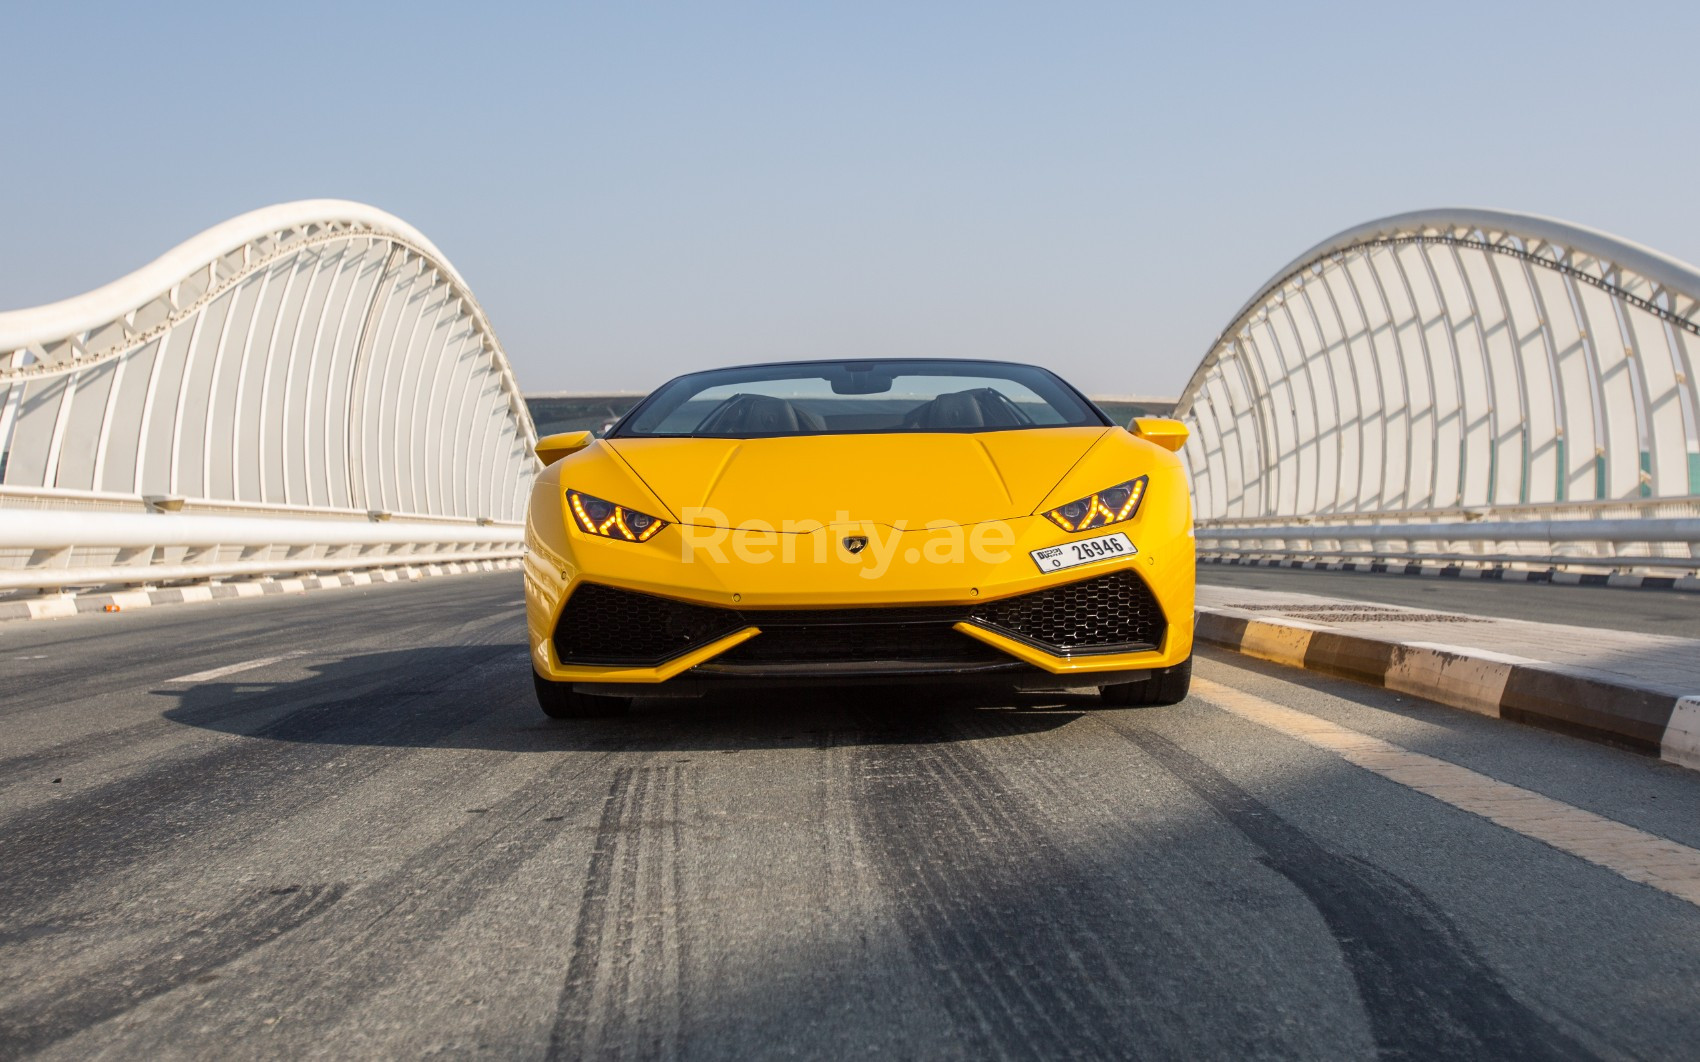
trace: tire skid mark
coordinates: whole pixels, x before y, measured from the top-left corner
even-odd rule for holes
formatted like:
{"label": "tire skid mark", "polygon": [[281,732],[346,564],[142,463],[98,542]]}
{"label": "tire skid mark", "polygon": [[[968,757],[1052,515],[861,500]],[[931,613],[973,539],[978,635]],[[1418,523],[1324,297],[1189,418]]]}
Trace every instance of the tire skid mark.
{"label": "tire skid mark", "polygon": [[1138,1042],[1129,1026],[1128,1004],[1134,981],[1075,913],[1095,896],[1094,886],[1060,861],[1034,862],[1045,849],[1045,829],[1020,796],[998,784],[988,762],[970,746],[942,742],[923,745],[866,745],[859,748],[862,785],[857,811],[864,845],[876,855],[876,873],[893,898],[899,922],[925,968],[935,977],[934,992],[967,1041],[966,1053],[975,1057],[1094,1057],[1108,1044]]}
{"label": "tire skid mark", "polygon": [[571,955],[550,1038],[548,1055],[550,1059],[578,1057],[574,1045],[584,1044],[590,1026],[589,1006],[594,987],[592,977],[601,949],[620,823],[624,816],[632,785],[633,768],[617,768],[605,797],[581,897]]}
{"label": "tire skid mark", "polygon": [[672,996],[677,1005],[668,1011],[674,1021],[672,1051],[663,1053],[659,1041],[653,1045],[652,1055],[681,1055],[686,1032],[690,1027],[690,1002],[693,997],[692,971],[687,917],[689,913],[686,874],[686,842],[684,830],[685,792],[690,786],[693,807],[701,806],[693,787],[698,777],[694,774],[681,775],[675,767],[676,777],[683,777],[683,783],[670,786],[670,807],[671,821],[668,839],[674,932],[671,937],[674,947],[673,959],[663,967],[673,975]]}
{"label": "tire skid mark", "polygon": [[[818,910],[854,912],[855,924],[864,926],[869,919],[864,898],[873,891],[868,874],[869,863],[857,830],[833,828],[843,820],[843,795],[855,793],[857,774],[854,764],[854,746],[843,732],[829,726],[813,734],[813,746],[820,758],[814,772],[809,820],[818,825],[814,833],[820,879],[813,899]],[[867,970],[859,969],[842,980],[842,990],[866,996],[875,996],[878,985],[870,982]]]}
{"label": "tire skid mark", "polygon": [[1146,729],[1112,723],[1112,728],[1149,755],[1264,852],[1259,861],[1291,882],[1312,903],[1332,933],[1354,979],[1381,1057],[1468,1059],[1590,1059],[1597,1056],[1511,995],[1497,974],[1440,907],[1410,883],[1371,863],[1329,850],[1201,760],[1167,738]]}
{"label": "tire skid mark", "polygon": [[[954,798],[970,807],[996,813],[997,821],[988,822],[988,837],[1012,836],[1022,838],[1024,850],[1033,851],[1050,847],[1042,838],[1045,832],[1036,820],[1010,814],[1009,794],[990,782],[986,763],[977,756],[971,758],[958,748],[950,747],[943,761],[952,767],[951,775],[941,780],[943,791],[951,792]],[[1084,1021],[1113,1012],[1132,990],[1132,986],[1115,963],[1109,961],[1095,942],[1091,947],[1072,947],[1062,953],[1079,982],[1079,990],[1061,994],[1067,1008],[1073,1010],[1078,1002],[1081,1011],[1074,1020]],[[1089,893],[1081,890],[1071,890],[1073,900]],[[1092,1014],[1092,1000],[1099,1009],[1097,1014]],[[1051,1001],[1035,998],[1035,1004]]]}
{"label": "tire skid mark", "polygon": [[[953,951],[969,958],[966,970],[979,985],[964,984],[969,1003],[996,1002],[999,1022],[988,1022],[984,1008],[978,1015],[982,1027],[1003,1025],[993,1047],[1006,1049],[1019,1044],[1022,1055],[1037,1052],[1042,1044],[1055,1041],[1066,1035],[1061,1012],[1074,1009],[1066,997],[1045,992],[1046,983],[1022,979],[1013,967],[1029,965],[1030,955],[1024,953],[1012,964],[994,941],[991,930],[979,921],[954,917],[956,885],[934,863],[924,860],[915,865],[919,881],[934,912],[949,912],[954,916],[943,919],[934,935],[934,956],[959,974],[963,968],[948,958]],[[942,793],[955,779],[936,773],[929,788]],[[975,830],[967,843],[984,842],[984,831]],[[993,915],[1007,914],[1006,908],[993,907]]]}
{"label": "tire skid mark", "polygon": [[[516,699],[521,692],[511,673],[511,649],[500,647],[469,667],[462,660],[429,665],[445,673],[443,685],[369,705],[358,698],[340,699],[294,711],[249,735],[258,739],[221,746],[187,761],[174,760],[8,819],[6,858],[0,862],[0,910],[9,922],[36,911],[58,909],[75,892],[112,873],[132,873],[143,858],[215,836],[226,844],[245,839],[344,791],[355,783],[405,759],[410,746],[427,744],[475,722],[478,714],[461,701],[439,695],[481,681],[486,695],[499,699],[505,682]],[[343,765],[336,771],[315,770],[333,762]]]}
{"label": "tire skid mark", "polygon": [[[976,717],[959,731],[969,740],[995,743],[997,763],[1018,762],[1022,764],[1021,787],[1025,794],[1052,798],[1063,806],[1077,799],[1079,795],[1073,779],[1049,769],[1031,769],[1049,766],[1059,752],[1054,742],[1043,737],[1052,729],[1080,719],[1085,714],[1079,711],[1051,710],[1040,712],[1024,709],[1015,709],[982,714],[988,718]],[[1046,731],[1035,731],[1021,724],[1037,718],[1043,717],[1048,724]]]}
{"label": "tire skid mark", "polygon": [[697,779],[693,771],[673,765],[617,768],[606,793],[578,909],[569,959],[545,1056],[551,1060],[593,1058],[629,1052],[644,1057],[676,1057],[683,1054],[691,976],[689,950],[683,934],[688,885],[684,864],[686,797]]}
{"label": "tire skid mark", "polygon": [[[1003,1044],[1022,1042],[1034,1047],[1043,1040],[1060,1036],[1055,1004],[1060,1006],[1063,1001],[1045,998],[1044,993],[1015,974],[1011,964],[1006,964],[988,939],[982,924],[952,918],[943,920],[935,934],[935,950],[941,957],[953,949],[972,957],[966,970],[978,983],[981,991],[970,990],[970,1001],[989,996],[999,1004],[1000,1017],[1005,1015],[1016,1024],[1006,1027],[998,1041]],[[955,886],[933,861],[923,859],[912,864],[933,910],[948,910],[954,901]],[[949,810],[961,815],[967,809],[963,807],[964,790],[954,788],[957,779],[934,763],[926,764],[926,789],[946,796],[953,806]],[[961,839],[968,845],[982,845],[994,833],[983,820],[969,828],[969,837]],[[955,948],[937,947],[937,941],[946,938]]]}
{"label": "tire skid mark", "polygon": [[312,884],[259,890],[189,929],[147,957],[127,956],[110,961],[55,988],[44,998],[0,1010],[0,1060],[15,1059],[40,1050],[204,976],[294,930],[335,905],[347,891],[342,884]]}
{"label": "tire skid mark", "polygon": [[[638,835],[617,846],[618,858],[614,860],[615,877],[611,884],[612,947],[603,949],[596,963],[606,979],[595,1025],[598,1034],[610,1038],[617,1032],[621,1017],[620,1004],[630,999],[634,956],[635,919],[638,915],[639,860],[643,853],[642,836]],[[651,771],[638,769],[633,772],[634,781],[628,798],[634,817],[640,823],[652,777]]]}
{"label": "tire skid mark", "polygon": [[490,805],[489,809],[407,858],[398,867],[355,891],[333,917],[315,928],[315,938],[300,945],[311,953],[297,965],[315,972],[311,983],[279,982],[247,995],[220,1000],[230,1012],[269,1011],[286,1018],[290,1028],[331,1028],[389,986],[409,976],[410,970],[394,958],[399,952],[420,955],[516,875],[525,864],[572,826],[567,817],[549,813],[583,800],[581,785],[600,771],[617,751],[612,741],[609,748],[559,762]]}

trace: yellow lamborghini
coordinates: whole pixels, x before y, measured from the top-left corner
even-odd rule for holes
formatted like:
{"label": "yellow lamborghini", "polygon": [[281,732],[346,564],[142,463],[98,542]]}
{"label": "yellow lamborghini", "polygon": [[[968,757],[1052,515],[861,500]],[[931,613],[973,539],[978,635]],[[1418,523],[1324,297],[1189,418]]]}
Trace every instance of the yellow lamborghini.
{"label": "yellow lamborghini", "polygon": [[622,712],[634,696],[695,695],[745,685],[960,683],[1015,689],[1098,688],[1108,704],[1174,704],[1188,693],[1192,658],[1195,556],[1187,482],[1177,455],[1187,430],[1176,421],[1141,418],[1123,430],[1065,381],[1039,367],[988,361],[909,359],[795,362],[723,369],[680,376],[649,395],[599,439],[586,432],[547,436],[536,445],[543,463],[529,502],[525,582],[531,657],[540,707],[553,718]]}

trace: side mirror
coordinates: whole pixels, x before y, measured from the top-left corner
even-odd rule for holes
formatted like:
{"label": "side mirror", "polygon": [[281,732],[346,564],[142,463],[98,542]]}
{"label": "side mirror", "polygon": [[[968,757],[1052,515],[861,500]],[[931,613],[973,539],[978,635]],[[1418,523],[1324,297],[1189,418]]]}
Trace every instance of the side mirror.
{"label": "side mirror", "polygon": [[1130,422],[1128,429],[1131,433],[1172,451],[1179,451],[1188,439],[1190,431],[1183,422],[1174,419],[1149,417],[1137,417]]}
{"label": "side mirror", "polygon": [[533,451],[546,466],[589,446],[594,439],[593,433],[589,431],[576,431],[553,434],[539,438]]}

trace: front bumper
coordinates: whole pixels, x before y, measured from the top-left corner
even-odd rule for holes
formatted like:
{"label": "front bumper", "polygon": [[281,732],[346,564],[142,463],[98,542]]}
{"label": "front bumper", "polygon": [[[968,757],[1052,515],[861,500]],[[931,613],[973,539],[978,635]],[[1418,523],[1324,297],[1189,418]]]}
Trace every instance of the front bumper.
{"label": "front bumper", "polygon": [[[598,540],[566,528],[555,544],[535,535],[525,566],[533,667],[550,681],[616,686],[745,682],[778,684],[839,678],[858,681],[918,681],[931,677],[1015,684],[1084,685],[1175,666],[1193,650],[1194,545],[1184,521],[1144,518],[1116,527],[1127,532],[1139,550],[1135,556],[1094,562],[1055,573],[1040,572],[1028,552],[1068,541],[1072,537],[1038,516],[1004,521],[975,542],[976,528],[900,529],[833,524],[798,534],[669,526],[648,543]],[[901,644],[888,658],[736,666],[736,648],[763,636],[763,616],[772,616],[770,642],[799,609],[859,614],[873,610],[958,617],[948,624],[972,652],[906,661]],[[586,663],[563,658],[555,634],[562,624],[581,622],[571,607],[572,595],[586,585],[640,593],[738,616],[742,620],[665,658]],[[1162,634],[1154,643],[1124,649],[1057,647],[983,620],[986,608],[1064,586],[1117,574],[1132,573],[1162,614]],[[863,553],[851,556],[840,544],[852,532],[871,539]]]}

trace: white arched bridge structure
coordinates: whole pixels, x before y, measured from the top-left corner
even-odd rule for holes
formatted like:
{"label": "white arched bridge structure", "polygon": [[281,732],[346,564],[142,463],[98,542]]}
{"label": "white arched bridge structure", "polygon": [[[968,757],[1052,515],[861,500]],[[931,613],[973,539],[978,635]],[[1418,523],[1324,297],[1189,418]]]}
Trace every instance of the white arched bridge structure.
{"label": "white arched bridge structure", "polygon": [[[362,204],[322,199],[270,207],[216,226],[114,284],[59,304],[0,314],[0,592],[189,583],[296,575],[505,564],[520,555],[526,489],[537,468],[533,422],[489,322],[458,272],[424,236],[397,218]],[[1220,559],[1432,563],[1471,571],[1538,566],[1693,573],[1700,557],[1700,269],[1597,231],[1542,218],[1477,209],[1405,214],[1349,229],[1302,254],[1247,301],[1208,351],[1176,407],[1194,433],[1183,453],[1192,470],[1201,557]]]}
{"label": "white arched bridge structure", "polygon": [[1693,571],[1700,552],[1700,403],[1695,366],[1700,354],[1700,270],[1601,232],[1545,218],[1482,210],[1439,210],[1399,215],[1346,230],[1297,257],[1249,300],[1221,333],[1190,380],[1176,409],[1194,433],[1184,452],[1192,471],[1201,556],[1229,559],[1400,559],[1472,568],[1527,564]]}
{"label": "white arched bridge structure", "polygon": [[114,284],[54,305],[0,314],[0,589],[71,587],[509,561],[519,555],[525,493],[536,468],[533,425],[499,342],[464,280],[427,238],[401,220],[364,204],[320,199],[264,208],[210,229]]}

